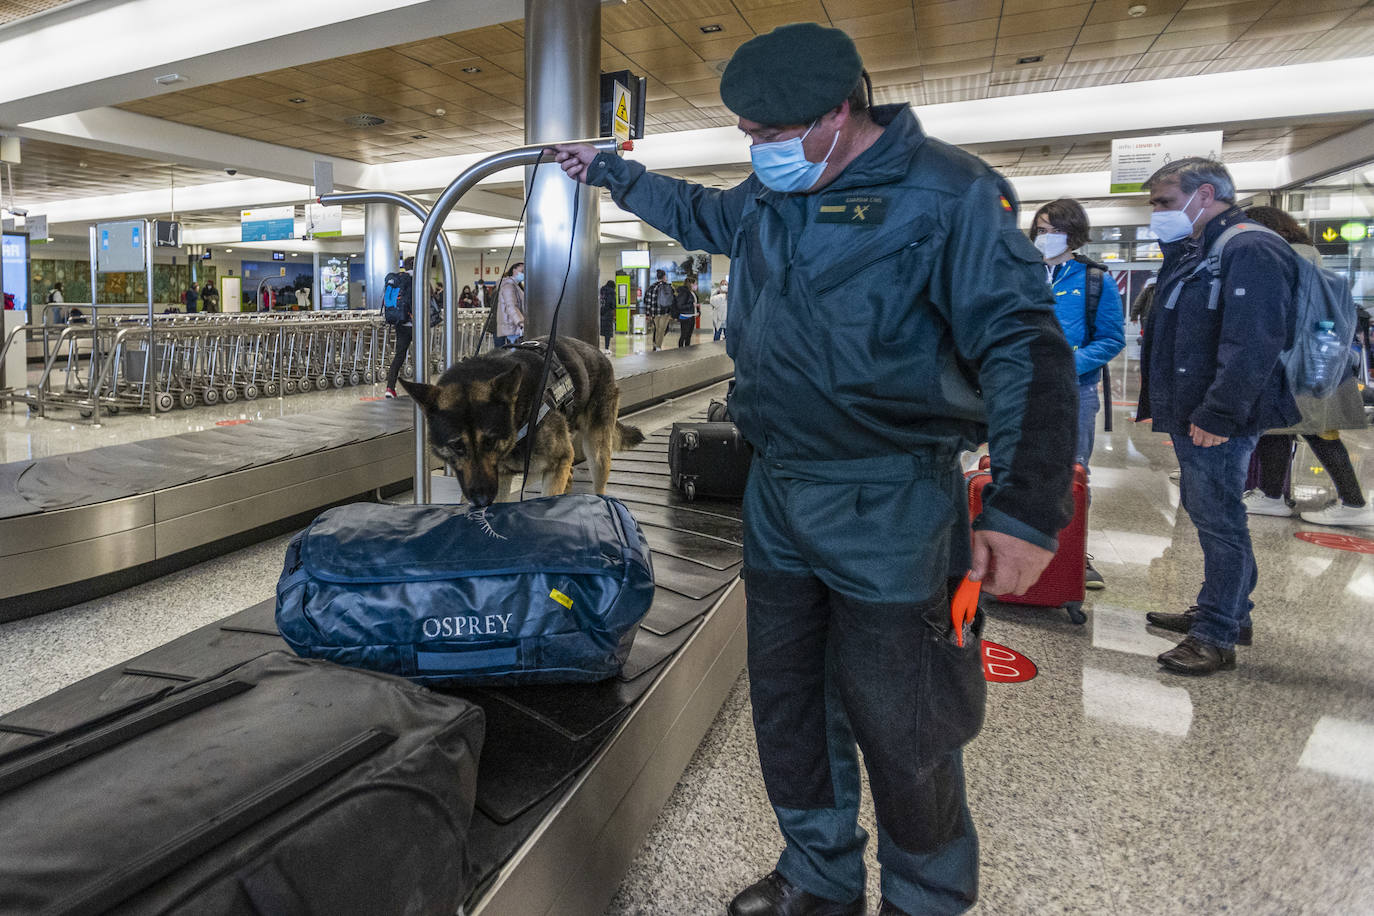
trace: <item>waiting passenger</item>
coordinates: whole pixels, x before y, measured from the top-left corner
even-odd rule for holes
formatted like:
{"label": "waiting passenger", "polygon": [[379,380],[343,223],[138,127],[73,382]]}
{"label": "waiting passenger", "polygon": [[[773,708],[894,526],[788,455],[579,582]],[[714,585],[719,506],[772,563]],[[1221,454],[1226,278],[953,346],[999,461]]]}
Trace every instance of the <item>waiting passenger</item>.
{"label": "waiting passenger", "polygon": [[[734,255],[728,348],[736,373],[730,413],[755,452],[745,496],[744,562],[751,697],[763,778],[786,844],[775,871],[734,897],[728,911],[735,916],[865,913],[864,832],[857,824],[860,796],[857,744],[863,748],[878,823],[883,915],[962,912],[977,894],[977,839],[965,798],[961,748],[981,727],[985,686],[977,636],[951,624],[950,587],[969,571],[990,594],[1022,593],[1034,583],[1053,555],[1071,481],[1076,400],[1072,357],[1054,318],[1038,252],[1019,230],[1012,186],[975,157],[926,136],[907,104],[873,107],[857,47],[844,32],[810,23],[783,26],[740,45],[723,73],[721,97],[751,141],[752,174],[732,189],[715,189],[645,170],[643,164],[583,145],[559,145],[556,158],[572,178],[609,188],[616,203],[695,250]],[[970,542],[965,486],[957,456],[990,435],[993,481]]]}
{"label": "waiting passenger", "polygon": [[678,348],[690,346],[697,317],[699,313],[696,297],[696,279],[690,277],[681,284],[676,293],[674,310],[680,324],[680,336],[677,344]]}
{"label": "waiting passenger", "polygon": [[726,324],[728,312],[728,280],[722,279],[710,299],[713,328],[713,341],[718,341],[726,336]]}
{"label": "waiting passenger", "polygon": [[187,314],[194,314],[198,309],[198,304],[199,296],[197,288],[195,284],[191,282],[188,286],[182,297],[185,308]]}
{"label": "waiting passenger", "polygon": [[[404,316],[395,326],[395,350],[386,375],[384,397],[389,400],[397,397],[395,387],[413,341],[414,282],[413,278],[414,258],[409,256],[403,263],[403,273],[412,274],[408,285],[409,293],[400,297]],[[401,289],[404,294],[407,289],[407,285],[402,285]]]}
{"label": "waiting passenger", "polygon": [[524,262],[518,262],[512,265],[500,281],[497,292],[496,342],[498,346],[516,344],[523,338],[525,323],[523,279],[525,279]]}
{"label": "waiting passenger", "polygon": [[[1058,199],[1042,206],[1035,214],[1029,235],[1042,255],[1048,283],[1055,298],[1056,317],[1073,351],[1078,381],[1078,411],[1075,461],[1087,470],[1093,449],[1097,416],[1101,406],[1098,393],[1104,367],[1125,348],[1123,307],[1117,286],[1105,265],[1075,254],[1089,239],[1089,220],[1082,206],[1073,199]],[[1087,556],[1085,563],[1085,588],[1105,588],[1105,581]],[[1111,410],[1111,390],[1106,390],[1107,410]]]}
{"label": "waiting passenger", "polygon": [[600,332],[603,339],[603,349],[611,353],[615,330],[617,303],[616,281],[608,279],[599,292],[599,320]]}
{"label": "waiting passenger", "polygon": [[[1367,425],[1357,377],[1353,371],[1329,398],[1297,397],[1297,405],[1302,418],[1296,427],[1268,432],[1260,437],[1256,450],[1260,474],[1260,487],[1244,496],[1247,513],[1286,517],[1293,515],[1293,504],[1284,486],[1291,463],[1292,449],[1296,434],[1301,434],[1336,486],[1338,498],[1322,509],[1301,512],[1301,518],[1310,523],[1335,526],[1374,526],[1374,508],[1369,505],[1339,431],[1364,429]],[[1250,219],[1274,231],[1290,245],[1298,255],[1321,267],[1321,257],[1307,232],[1285,211],[1270,206],[1255,206],[1244,211]]]}
{"label": "waiting passenger", "polygon": [[477,301],[470,286],[464,286],[460,293],[458,304],[458,308],[473,308],[477,306]]}
{"label": "waiting passenger", "polygon": [[[60,305],[65,303],[63,292],[63,285],[62,281],[56,281],[49,290],[46,301],[48,305]],[[64,309],[52,309],[52,315],[51,322],[57,324],[64,324],[68,320]]]}
{"label": "waiting passenger", "polygon": [[1242,495],[1249,461],[1261,431],[1294,424],[1300,417],[1278,361],[1292,317],[1296,262],[1287,244],[1269,233],[1243,232],[1227,243],[1221,264],[1220,295],[1214,306],[1209,301],[1210,283],[1186,281],[1225,229],[1245,220],[1245,213],[1235,206],[1235,187],[1223,164],[1195,156],[1165,164],[1146,183],[1154,213],[1150,223],[1164,253],[1141,361],[1141,382],[1137,420],[1151,419],[1154,431],[1170,435],[1180,467],[1180,500],[1196,527],[1203,556],[1203,583],[1194,606],[1184,613],[1147,613],[1148,623],[1188,635],[1178,646],[1157,657],[1166,670],[1202,676],[1235,667],[1235,644],[1249,644],[1257,572]]}
{"label": "waiting passenger", "polygon": [[643,301],[644,312],[648,319],[653,351],[661,349],[670,322],[675,312],[676,292],[669,281],[665,270],[659,268],[656,272],[656,280],[646,291]]}

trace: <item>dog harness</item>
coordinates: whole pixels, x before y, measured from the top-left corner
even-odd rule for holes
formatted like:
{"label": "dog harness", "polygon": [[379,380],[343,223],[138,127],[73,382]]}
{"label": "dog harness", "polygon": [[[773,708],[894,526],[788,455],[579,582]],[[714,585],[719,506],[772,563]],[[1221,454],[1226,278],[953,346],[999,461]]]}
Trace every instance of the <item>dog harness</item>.
{"label": "dog harness", "polygon": [[[561,410],[573,401],[575,393],[574,386],[570,374],[546,342],[541,340],[525,340],[513,345],[509,345],[503,349],[519,349],[532,351],[548,362],[548,374],[540,408],[535,423],[536,428],[551,410]],[[529,424],[525,423],[517,432],[517,443],[524,440],[529,431]]]}

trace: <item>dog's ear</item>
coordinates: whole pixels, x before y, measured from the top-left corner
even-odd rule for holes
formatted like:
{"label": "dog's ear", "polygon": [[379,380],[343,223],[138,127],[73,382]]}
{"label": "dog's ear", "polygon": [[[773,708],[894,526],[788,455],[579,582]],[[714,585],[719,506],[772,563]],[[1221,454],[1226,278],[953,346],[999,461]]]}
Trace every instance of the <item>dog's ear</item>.
{"label": "dog's ear", "polygon": [[491,389],[495,398],[511,402],[516,401],[523,376],[523,366],[517,362],[490,380]]}
{"label": "dog's ear", "polygon": [[424,409],[429,410],[436,406],[438,396],[438,390],[437,386],[426,384],[411,382],[404,379],[399,380],[405,391]]}

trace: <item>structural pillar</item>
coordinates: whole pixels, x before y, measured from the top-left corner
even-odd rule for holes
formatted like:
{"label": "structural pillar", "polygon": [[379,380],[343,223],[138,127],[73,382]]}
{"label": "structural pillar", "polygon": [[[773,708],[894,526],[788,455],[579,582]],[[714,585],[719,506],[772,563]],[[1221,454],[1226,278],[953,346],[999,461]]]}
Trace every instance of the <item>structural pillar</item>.
{"label": "structural pillar", "polygon": [[399,248],[399,211],[394,204],[370,204],[365,204],[365,227],[364,246],[366,291],[364,304],[368,310],[380,310],[382,306],[386,275],[398,269],[397,259]]}
{"label": "structural pillar", "polygon": [[[598,310],[599,190],[571,182],[554,162],[545,162],[536,169],[528,167],[526,183],[529,194],[525,240],[526,282],[526,334],[547,335],[559,296],[563,293],[558,332],[597,345],[599,326]],[[525,5],[525,138],[527,144],[595,137],[599,127],[599,72],[601,25],[601,0],[526,0]],[[575,222],[573,212],[575,195],[577,201]]]}

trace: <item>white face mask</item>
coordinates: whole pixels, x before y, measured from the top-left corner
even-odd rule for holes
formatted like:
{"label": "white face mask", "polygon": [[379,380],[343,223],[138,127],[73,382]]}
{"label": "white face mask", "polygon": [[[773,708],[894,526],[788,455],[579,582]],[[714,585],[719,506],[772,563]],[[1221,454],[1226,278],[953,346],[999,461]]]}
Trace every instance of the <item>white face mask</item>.
{"label": "white face mask", "polygon": [[1061,255],[1068,250],[1067,241],[1067,235],[1063,233],[1042,233],[1035,238],[1034,242],[1035,246],[1041,253],[1044,260],[1048,261]]}
{"label": "white face mask", "polygon": [[1181,209],[1160,211],[1152,213],[1150,221],[1150,229],[1160,241],[1165,243],[1178,241],[1192,234],[1193,226],[1196,221],[1197,217],[1189,218],[1185,212],[1198,192],[1194,191]]}

